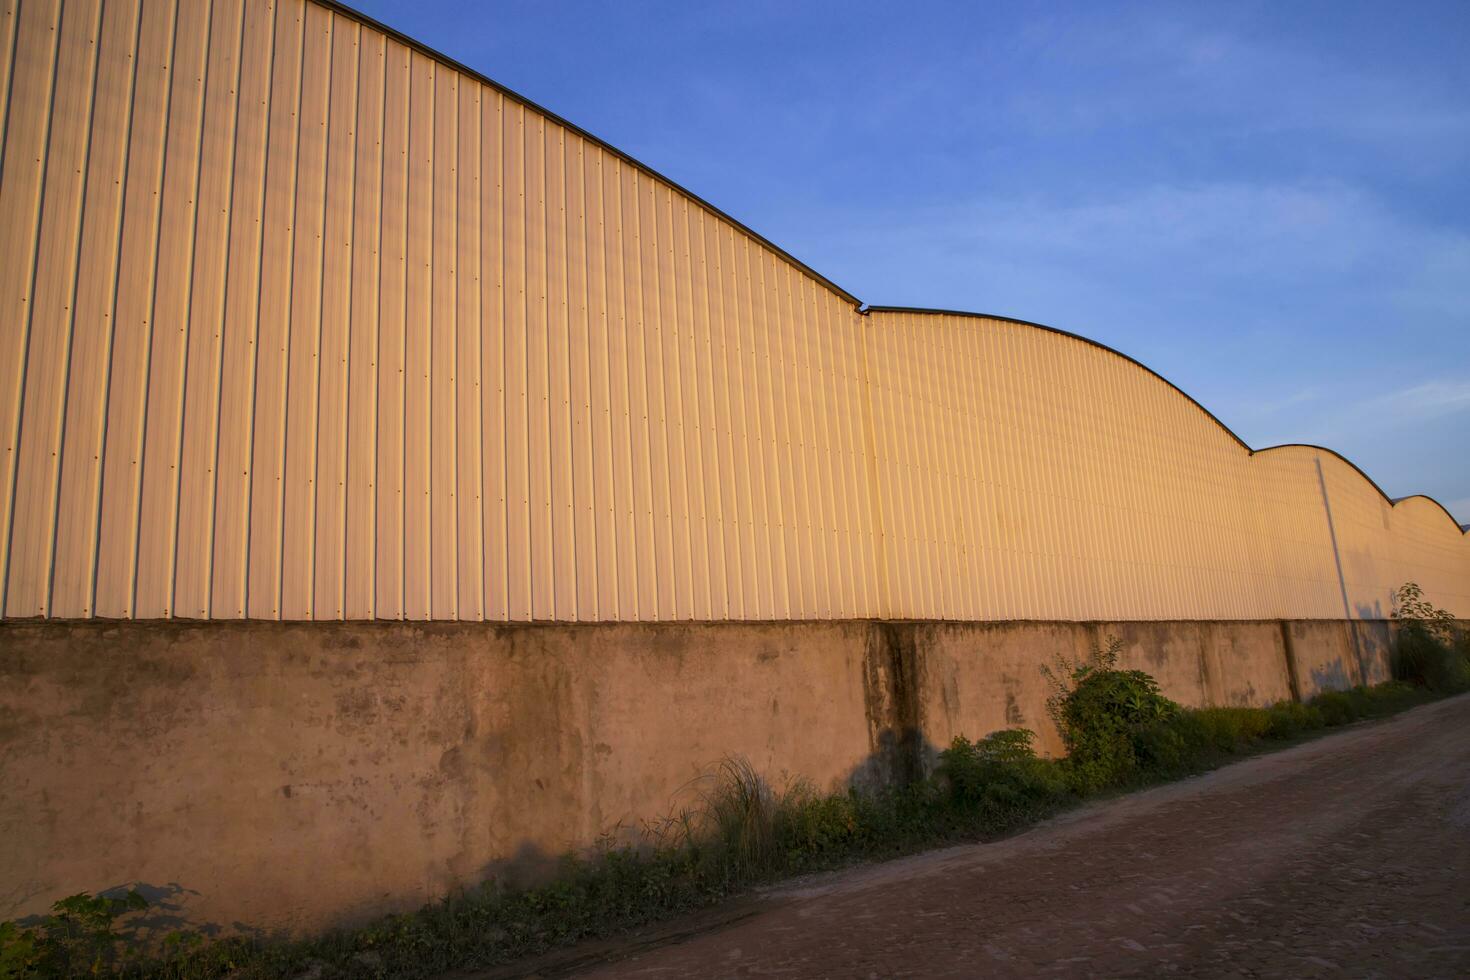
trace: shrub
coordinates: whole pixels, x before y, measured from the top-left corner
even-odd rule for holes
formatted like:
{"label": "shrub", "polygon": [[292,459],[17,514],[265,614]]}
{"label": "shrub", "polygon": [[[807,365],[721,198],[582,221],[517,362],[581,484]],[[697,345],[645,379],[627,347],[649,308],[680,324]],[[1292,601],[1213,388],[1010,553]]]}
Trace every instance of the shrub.
{"label": "shrub", "polygon": [[1425,630],[1401,627],[1393,652],[1393,673],[1396,678],[1437,692],[1453,693],[1470,689],[1470,652],[1464,639],[1457,637],[1453,643],[1447,643]]}
{"label": "shrub", "polygon": [[1170,716],[1139,729],[1133,738],[1140,771],[1153,776],[1171,776],[1201,770],[1222,757],[1242,752],[1270,734],[1271,718],[1265,709],[1232,707],[1228,708],[1182,709]]}
{"label": "shrub", "polygon": [[955,806],[972,814],[986,829],[997,831],[1009,829],[1054,808],[1066,794],[1066,781],[1059,765],[1053,761],[1037,757],[1032,746],[1035,734],[1026,728],[998,731],[974,744],[962,736],[954,738],[950,747],[941,753],[938,773],[946,781]]}
{"label": "shrub", "polygon": [[1327,726],[1332,727],[1349,724],[1361,717],[1361,705],[1346,691],[1326,691],[1312,699],[1312,704],[1320,711]]}
{"label": "shrub", "polygon": [[1060,703],[1061,730],[1068,749],[1067,767],[1074,789],[1084,794],[1127,783],[1136,776],[1139,766],[1135,737],[1144,729],[1177,714],[1179,706],[1163,695],[1152,677],[1143,671],[1097,667],[1089,669],[1078,678],[1075,687]]}
{"label": "shrub", "polygon": [[824,795],[816,793],[808,783],[801,782],[788,794],[777,834],[787,859],[794,868],[820,864],[826,858],[849,851],[865,837],[861,802],[855,793]]}
{"label": "shrub", "polygon": [[1274,739],[1285,739],[1322,728],[1328,723],[1319,708],[1311,704],[1289,701],[1282,701],[1266,709],[1267,737]]}
{"label": "shrub", "polygon": [[123,945],[124,938],[114,927],[119,917],[147,908],[149,903],[134,889],[119,897],[99,896],[79,893],[57,901],[35,927],[23,929],[14,922],[0,922],[0,978],[45,977],[77,977],[117,972],[128,959],[136,958],[136,950]]}
{"label": "shrub", "polygon": [[1424,598],[1418,584],[1410,582],[1400,587],[1395,594],[1393,617],[1399,626],[1393,653],[1393,673],[1394,677],[1444,694],[1470,690],[1470,637],[1460,630],[1451,613],[1437,608]]}

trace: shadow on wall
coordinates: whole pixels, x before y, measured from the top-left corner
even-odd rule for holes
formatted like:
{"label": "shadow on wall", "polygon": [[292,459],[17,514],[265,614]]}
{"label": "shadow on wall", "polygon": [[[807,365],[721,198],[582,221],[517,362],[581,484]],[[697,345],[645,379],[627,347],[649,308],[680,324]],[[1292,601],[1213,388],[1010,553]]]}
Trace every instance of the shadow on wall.
{"label": "shadow on wall", "polygon": [[1356,678],[1350,676],[1344,664],[1340,660],[1311,669],[1312,690],[1317,692],[1346,690],[1359,684]]}
{"label": "shadow on wall", "polygon": [[[662,844],[678,843],[681,831],[709,818],[696,804],[692,807],[673,810],[636,828],[614,825],[602,833],[598,844],[577,850],[552,854],[530,839],[519,844],[512,855],[485,864],[461,893],[487,887],[512,891],[545,885],[566,871],[569,859],[595,860],[607,850],[630,846],[645,853]],[[127,947],[157,951],[169,935],[178,931],[193,932],[211,940],[240,935],[261,943],[285,943],[296,937],[286,928],[269,929],[241,921],[223,923],[198,919],[189,913],[190,902],[205,897],[201,891],[175,882],[160,884],[130,881],[94,891],[98,897],[123,898],[134,889],[149,903],[147,909],[123,914],[113,927]],[[841,783],[853,791],[869,792],[907,784],[931,772],[938,763],[940,749],[914,730],[885,729],[877,734],[873,751],[851,769]],[[694,789],[696,802],[720,791],[721,765],[716,765],[682,789]],[[346,915],[323,927],[322,932],[364,926],[362,915]],[[753,774],[765,789],[779,796],[791,783],[770,781],[766,774]],[[29,928],[42,925],[46,916],[37,914],[18,919],[18,925]]]}
{"label": "shadow on wall", "polygon": [[[125,947],[143,950],[158,950],[169,935],[178,932],[192,932],[211,940],[229,936],[244,936],[258,942],[285,942],[293,938],[287,929],[264,929],[257,924],[235,921],[226,924],[198,919],[190,915],[188,908],[189,900],[203,897],[203,893],[175,882],[155,884],[140,881],[119,884],[99,889],[92,894],[100,898],[125,899],[130,891],[135,891],[147,901],[147,908],[124,913],[113,925],[113,930],[121,939]],[[17,924],[25,929],[43,925],[47,915],[38,913],[16,919]],[[66,896],[58,896],[54,899],[58,901]]]}

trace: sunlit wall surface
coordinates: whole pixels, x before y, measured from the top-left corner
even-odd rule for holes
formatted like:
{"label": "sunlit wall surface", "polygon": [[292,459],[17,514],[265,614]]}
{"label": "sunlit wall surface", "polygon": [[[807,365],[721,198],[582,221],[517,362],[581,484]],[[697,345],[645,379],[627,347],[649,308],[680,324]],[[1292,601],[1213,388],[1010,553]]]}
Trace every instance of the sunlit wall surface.
{"label": "sunlit wall surface", "polygon": [[0,200],[0,563],[5,617],[590,620],[897,618],[997,619],[1368,618],[1387,616],[1392,588],[1414,578],[1436,603],[1470,616],[1470,543],[1439,505],[1420,497],[1394,504],[1334,453],[1300,446],[1252,453],[1183,394],[1132,361],[1078,338],[1009,320],[858,308],[854,298],[658,176],[476,77],[332,7],[296,0],[6,0],[0,21],[0,109],[5,122]]}

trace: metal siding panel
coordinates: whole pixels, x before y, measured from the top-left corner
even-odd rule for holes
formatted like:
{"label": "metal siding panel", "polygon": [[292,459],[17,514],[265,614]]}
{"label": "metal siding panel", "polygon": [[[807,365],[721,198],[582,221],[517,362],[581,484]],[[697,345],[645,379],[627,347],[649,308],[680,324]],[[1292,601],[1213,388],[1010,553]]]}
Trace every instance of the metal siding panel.
{"label": "metal siding panel", "polygon": [[776,348],[775,363],[779,376],[780,430],[787,464],[783,472],[783,510],[786,534],[786,557],[790,603],[789,615],[793,618],[811,618],[815,617],[816,599],[813,577],[813,559],[810,506],[808,499],[810,480],[807,470],[806,445],[797,341],[799,336],[796,312],[795,279],[786,267],[773,263],[775,314],[772,325]]}
{"label": "metal siding panel", "polygon": [[616,546],[615,551],[617,591],[616,618],[628,621],[639,619],[639,555],[647,540],[637,534],[640,517],[636,496],[634,434],[636,427],[632,397],[632,375],[642,359],[634,354],[634,319],[630,312],[630,289],[625,261],[631,235],[625,232],[623,162],[604,153],[600,155],[602,187],[602,226],[605,255],[605,284],[607,307],[609,389],[611,402],[609,451],[612,459],[612,509]]}
{"label": "metal siding panel", "polygon": [[211,6],[203,3],[181,4],[175,35],[162,191],[156,278],[152,302],[153,329],[148,361],[141,495],[138,517],[138,546],[134,615],[143,618],[173,616],[173,586],[177,535],[184,392],[198,184],[200,177],[203,99]]}
{"label": "metal siding panel", "polygon": [[407,315],[408,200],[411,63],[410,51],[392,40],[384,45],[383,121],[378,313],[377,318],[378,365],[376,374],[374,612],[378,619],[400,619],[406,616],[405,596],[406,454],[405,450]]}
{"label": "metal siding panel", "polygon": [[456,353],[457,359],[456,476],[457,482],[456,547],[457,611],[460,620],[481,620],[485,618],[483,577],[485,548],[482,493],[483,466],[481,421],[483,413],[484,381],[482,374],[481,262],[480,254],[483,217],[481,213],[481,99],[485,90],[477,83],[465,79],[458,89],[456,232]]}
{"label": "metal siding panel", "polygon": [[216,0],[212,11],[205,95],[192,280],[188,313],[190,324],[185,375],[183,427],[179,476],[178,532],[174,581],[174,615],[202,619],[212,616],[210,603],[225,301],[232,208],[233,168],[239,104],[243,7],[239,0]]}
{"label": "metal siding panel", "polygon": [[620,593],[624,587],[619,575],[618,496],[615,470],[618,459],[627,455],[616,440],[613,413],[625,410],[614,404],[614,356],[624,357],[621,337],[617,342],[615,356],[612,332],[616,318],[609,295],[608,268],[610,257],[604,189],[608,184],[604,172],[610,161],[606,153],[593,144],[582,146],[584,210],[587,236],[585,240],[588,392],[586,437],[590,469],[588,484],[590,499],[585,503],[591,516],[590,533],[596,544],[596,559],[593,573],[597,597],[596,618],[603,621],[622,619]]}
{"label": "metal siding panel", "polygon": [[281,619],[314,619],[317,471],[320,433],[319,394],[323,322],[324,253],[330,85],[332,68],[332,14],[308,3],[303,32],[303,67],[299,127],[293,256],[288,327],[285,415],[285,464],[282,482]]}
{"label": "metal siding panel", "polygon": [[[90,146],[78,268],[90,271],[77,281],[72,348],[66,387],[66,411],[60,470],[54,565],[48,615],[70,618],[92,616],[101,482],[101,457],[106,419],[106,381],[113,336],[113,317],[122,215],[123,186],[130,128],[139,8],[137,4],[104,4]],[[0,51],[9,37],[0,29]]]}
{"label": "metal siding panel", "polygon": [[547,147],[546,122],[538,116],[526,120],[525,164],[526,184],[525,252],[526,260],[526,398],[527,402],[529,497],[531,535],[529,543],[531,618],[539,621],[556,619],[556,542],[553,535],[551,396],[549,338],[550,326],[549,245],[547,238]]}
{"label": "metal siding panel", "polygon": [[101,481],[101,516],[98,524],[96,594],[93,604],[95,616],[124,617],[133,615],[138,541],[138,497],[143,469],[143,424],[147,385],[148,355],[154,325],[150,305],[157,273],[160,200],[172,64],[173,26],[177,9],[171,0],[154,0],[144,5],[138,32],[138,62],[132,100],[132,129],[129,140],[118,273],[118,296],[113,314],[113,341],[107,383],[107,417]]}
{"label": "metal siding panel", "polygon": [[673,214],[675,209],[672,192],[660,182],[651,186],[658,247],[656,253],[660,335],[664,371],[662,379],[664,415],[663,441],[667,448],[667,467],[672,547],[673,618],[696,619],[695,591],[704,588],[707,579],[700,577],[694,566],[691,542],[691,512],[686,454],[688,436],[686,432],[687,416],[684,379],[686,364],[681,351],[681,337],[689,331],[688,315],[679,305],[680,288],[677,278]]}
{"label": "metal siding panel", "polygon": [[839,410],[837,425],[841,450],[839,459],[841,488],[844,504],[844,530],[849,558],[850,594],[849,599],[852,615],[863,619],[873,615],[870,536],[873,519],[871,505],[867,497],[868,488],[861,432],[861,396],[859,390],[859,368],[855,360],[853,344],[861,334],[856,312],[833,303],[828,298],[834,325],[833,335],[834,391]]}
{"label": "metal siding panel", "polygon": [[3,608],[6,616],[45,616],[48,612],[56,533],[60,458],[67,391],[67,364],[71,355],[84,195],[88,182],[87,157],[97,70],[100,11],[95,1],[69,4],[64,11],[59,36],[36,255],[30,306],[17,460],[19,477],[15,484],[10,531],[8,590]]}
{"label": "metal siding panel", "polygon": [[743,262],[744,237],[720,223],[715,223],[715,234],[718,240],[722,289],[722,314],[721,321],[726,407],[729,419],[729,444],[726,462],[732,481],[727,485],[732,501],[727,528],[727,552],[738,555],[738,605],[732,601],[732,618],[759,619],[759,578],[756,530],[758,521],[752,488],[752,436],[747,404],[747,388],[750,366],[748,339],[749,301],[745,266]]}
{"label": "metal siding panel", "polygon": [[937,594],[936,616],[945,619],[957,619],[955,581],[964,571],[955,564],[955,547],[956,516],[953,510],[951,475],[952,458],[947,450],[947,436],[942,400],[950,382],[945,371],[941,339],[944,320],[939,320],[937,331],[932,325],[927,331],[921,323],[914,323],[920,364],[920,386],[922,405],[921,423],[928,452],[925,470],[929,473],[934,513],[933,539],[934,547],[933,559]]}
{"label": "metal siding panel", "polygon": [[405,349],[403,443],[404,462],[403,585],[404,619],[431,619],[431,428],[431,332],[433,328],[432,256],[433,252],[434,107],[435,65],[417,52],[410,52],[411,72],[408,133],[407,238],[405,286]]}
{"label": "metal siding panel", "polygon": [[830,575],[833,615],[844,618],[852,617],[857,606],[848,494],[849,484],[845,470],[847,448],[842,423],[845,413],[839,390],[842,374],[835,345],[836,334],[847,326],[823,292],[814,292],[818,329],[813,333],[820,375],[818,379],[823,404],[821,437],[826,469],[824,485],[827,493],[827,519],[834,572]]}
{"label": "metal siding panel", "polygon": [[639,264],[647,405],[646,422],[650,464],[652,533],[654,545],[654,580],[656,591],[650,618],[664,620],[680,618],[675,598],[675,581],[673,529],[677,516],[671,504],[671,485],[668,442],[669,424],[664,381],[670,371],[666,366],[659,261],[661,240],[655,201],[656,187],[645,175],[635,174],[637,185]]}
{"label": "metal siding panel", "polygon": [[[14,60],[16,35],[19,17],[19,0],[6,0],[0,7],[0,121],[6,120],[10,102],[11,86],[13,81],[12,68]],[[0,148],[4,145],[3,125],[0,125]]]}
{"label": "metal siding panel", "polygon": [[577,543],[575,537],[572,463],[569,296],[566,161],[566,132],[560,127],[548,126],[545,137],[546,325],[545,350],[544,395],[546,410],[546,444],[549,479],[547,500],[551,533],[550,572],[552,596],[547,619],[575,620],[577,608]]}
{"label": "metal siding panel", "polygon": [[738,363],[726,340],[732,314],[728,307],[728,282],[721,255],[722,224],[716,218],[700,209],[698,226],[703,246],[700,257],[708,318],[704,341],[704,361],[709,407],[705,428],[710,440],[705,455],[706,506],[713,509],[707,526],[712,553],[711,616],[720,619],[744,619],[744,605],[739,528],[739,506],[733,459],[735,440],[730,408],[729,383],[731,371]]}
{"label": "metal siding panel", "polygon": [[457,428],[456,407],[458,399],[456,300],[458,282],[456,200],[458,75],[436,65],[433,88],[433,161],[430,193],[432,202],[430,267],[428,271],[431,300],[428,386],[430,462],[428,509],[430,532],[430,619],[455,619],[458,615],[457,557],[458,553],[457,502]]}
{"label": "metal siding panel", "polygon": [[717,488],[711,486],[706,462],[713,456],[708,427],[709,409],[706,376],[710,368],[701,350],[708,335],[707,285],[696,250],[702,254],[700,233],[690,227],[698,222],[698,208],[691,217],[688,201],[671,201],[672,280],[675,286],[675,305],[679,319],[676,330],[681,402],[678,445],[684,460],[679,469],[685,500],[686,524],[689,534],[690,617],[703,622],[717,617],[712,613],[712,601],[716,593],[717,559],[710,536],[711,510],[710,500]]}
{"label": "metal siding panel", "polygon": [[525,111],[519,104],[507,104],[504,116],[504,291],[505,301],[504,322],[506,405],[507,541],[507,595],[508,619],[522,622],[532,618],[532,535],[530,481],[530,431],[531,393],[529,386],[528,335],[530,303],[527,272],[527,189]]}
{"label": "metal siding panel", "polygon": [[856,467],[853,478],[859,488],[860,513],[859,520],[864,562],[865,617],[879,617],[886,613],[886,576],[883,570],[883,537],[886,518],[883,499],[880,495],[875,444],[871,434],[872,420],[866,358],[866,318],[854,311],[850,316],[854,325],[847,336],[850,377],[850,396],[853,402],[852,433]]}
{"label": "metal siding panel", "polygon": [[895,317],[883,325],[883,355],[877,360],[888,365],[888,382],[889,408],[886,427],[890,429],[889,446],[892,473],[891,479],[896,511],[900,516],[894,542],[896,555],[902,557],[904,586],[895,596],[896,615],[922,615],[927,608],[927,568],[923,553],[924,531],[919,495],[922,484],[914,468],[913,457],[917,447],[909,406],[907,357],[902,317]]}
{"label": "metal siding panel", "polygon": [[282,0],[277,7],[272,71],[257,334],[254,422],[250,451],[249,534],[246,610],[248,618],[275,619],[281,618],[280,597],[282,566],[282,511],[285,470],[285,428],[295,234],[299,136],[305,48],[305,5],[295,0]]}
{"label": "metal siding panel", "polygon": [[982,618],[985,550],[984,532],[988,522],[983,508],[984,498],[982,455],[987,445],[982,429],[977,382],[979,369],[976,345],[980,323],[969,322],[958,325],[954,355],[955,378],[957,401],[957,447],[963,467],[961,503],[966,528],[965,557],[968,572],[964,585],[964,616],[973,620]]}
{"label": "metal siding panel", "polygon": [[244,3],[233,154],[228,250],[225,262],[225,286],[217,442],[213,496],[210,614],[213,618],[244,618],[248,577],[251,449],[255,403],[265,188],[269,157],[267,150],[271,104],[271,78],[276,10],[275,2]]}
{"label": "metal siding panel", "polygon": [[313,515],[314,529],[311,608],[313,618],[342,619],[345,603],[347,428],[352,285],[356,262],[353,234],[356,179],[359,36],[355,22],[333,15],[331,40],[322,234],[322,281],[320,305],[320,343],[315,413],[317,429]]}
{"label": "metal siding panel", "polygon": [[766,442],[762,422],[762,404],[766,397],[762,387],[762,368],[757,345],[757,307],[751,262],[752,243],[744,236],[737,234],[732,239],[732,263],[739,313],[734,322],[741,377],[736,393],[738,415],[743,434],[742,453],[738,466],[743,494],[745,534],[750,550],[744,565],[744,617],[760,620],[773,619],[771,539],[769,508],[766,492],[767,474],[765,467]]}
{"label": "metal siding panel", "polygon": [[805,276],[791,276],[793,301],[792,331],[795,344],[796,384],[802,411],[802,450],[807,469],[806,500],[809,509],[807,527],[811,542],[809,578],[812,587],[810,614],[826,619],[834,617],[834,559],[830,529],[831,510],[825,445],[822,430],[824,409],[820,371],[815,355],[815,335],[820,332],[811,283]]}
{"label": "metal siding panel", "polygon": [[504,199],[506,193],[504,152],[505,100],[496,92],[486,88],[482,93],[480,210],[482,223],[481,274],[482,375],[482,485],[485,550],[483,568],[485,618],[504,621],[509,616],[507,552],[508,520],[507,475],[506,281]]}
{"label": "metal siding panel", "polygon": [[774,298],[767,285],[771,269],[768,257],[763,249],[755,248],[750,258],[754,300],[752,324],[754,356],[757,374],[756,384],[762,439],[761,487],[765,496],[764,529],[770,561],[766,584],[767,618],[785,619],[790,616],[790,592],[788,579],[785,476],[790,471],[783,468],[786,450],[782,420],[784,409],[779,382],[779,347],[777,343]]}
{"label": "metal siding panel", "polygon": [[386,45],[377,32],[363,31],[359,47],[356,138],[354,172],[351,285],[348,370],[344,555],[344,616],[351,619],[373,619],[377,614],[375,577],[377,554],[378,462],[381,310],[384,192],[387,171],[384,166]]}
{"label": "metal siding panel", "polygon": [[626,374],[629,397],[629,427],[628,508],[633,558],[633,619],[657,620],[659,607],[658,553],[662,542],[655,529],[663,525],[656,509],[653,432],[653,420],[657,411],[649,381],[652,331],[644,289],[641,186],[635,169],[617,161],[620,284],[623,292],[623,329],[627,339]]}
{"label": "metal siding panel", "polygon": [[[20,578],[9,559],[14,523],[14,494],[18,486],[20,419],[34,302],[37,250],[40,246],[42,196],[53,94],[58,83],[59,3],[26,3],[16,28],[15,55],[11,79],[12,110],[5,121],[3,173],[0,189],[0,263],[0,437],[4,442],[4,455],[0,462],[0,572],[5,576],[5,589],[0,594],[0,611],[12,616],[11,582]],[[27,572],[27,583],[15,590],[19,593],[35,593],[34,572]]]}
{"label": "metal siding panel", "polygon": [[598,578],[599,546],[596,527],[597,496],[594,482],[592,444],[594,427],[601,416],[594,416],[592,403],[593,385],[590,345],[588,273],[589,238],[586,195],[586,143],[575,135],[567,140],[564,159],[566,189],[565,220],[567,231],[567,295],[569,382],[569,443],[571,470],[572,539],[575,543],[574,589],[576,600],[572,618],[593,622],[599,618],[599,587]]}

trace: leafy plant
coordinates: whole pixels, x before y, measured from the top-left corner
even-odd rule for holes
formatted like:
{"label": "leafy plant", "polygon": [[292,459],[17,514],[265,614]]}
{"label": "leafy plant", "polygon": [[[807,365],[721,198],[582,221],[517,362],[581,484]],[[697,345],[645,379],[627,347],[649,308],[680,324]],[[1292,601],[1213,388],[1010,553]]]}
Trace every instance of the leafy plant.
{"label": "leafy plant", "polygon": [[1117,669],[1122,642],[1110,636],[1106,647],[1093,647],[1091,662],[1071,662],[1059,658],[1055,667],[1042,666],[1042,673],[1054,688],[1047,705],[1068,749],[1066,764],[1074,789],[1085,794],[1124,784],[1134,777],[1139,763],[1135,738],[1144,728],[1177,713],[1179,706],[1162,694],[1155,680],[1143,671]]}
{"label": "leafy plant", "polygon": [[121,897],[94,896],[87,893],[73,894],[54,903],[50,912],[34,928],[22,928],[14,922],[0,923],[0,978],[93,976],[115,971],[136,952],[122,945],[124,938],[114,927],[119,916],[148,908],[148,903],[138,891],[131,890]]}
{"label": "leafy plant", "polygon": [[1037,757],[1033,748],[1034,733],[1026,729],[1010,729],[997,732],[975,743],[959,735],[940,756],[939,775],[947,781],[955,806],[975,812],[988,825],[1000,829],[1008,829],[1055,808],[1067,795],[1067,782],[1057,762]]}
{"label": "leafy plant", "polygon": [[1060,730],[1064,724],[1063,706],[1080,682],[1094,672],[1115,670],[1123,647],[1123,641],[1115,636],[1109,636],[1105,646],[1093,643],[1088,660],[1075,660],[1059,654],[1052,665],[1043,664],[1040,669],[1042,675],[1052,690],[1046,701],[1047,713]]}
{"label": "leafy plant", "polygon": [[1450,613],[1436,607],[1426,599],[1417,583],[1407,582],[1395,592],[1393,616],[1398,625],[1393,656],[1394,677],[1434,690],[1449,693],[1470,689],[1470,636],[1466,636]]}

